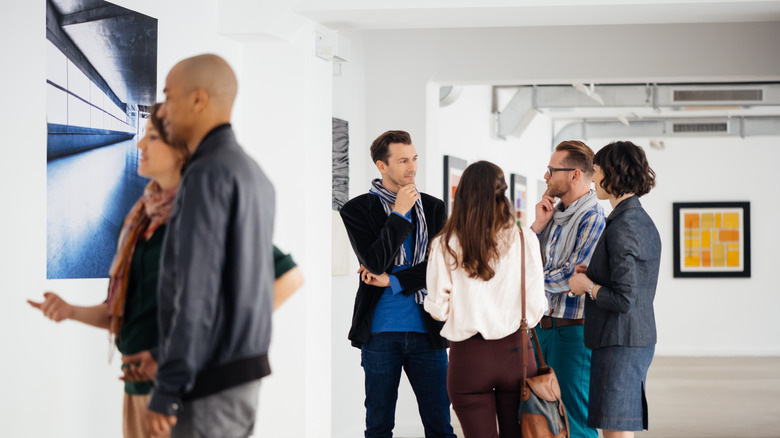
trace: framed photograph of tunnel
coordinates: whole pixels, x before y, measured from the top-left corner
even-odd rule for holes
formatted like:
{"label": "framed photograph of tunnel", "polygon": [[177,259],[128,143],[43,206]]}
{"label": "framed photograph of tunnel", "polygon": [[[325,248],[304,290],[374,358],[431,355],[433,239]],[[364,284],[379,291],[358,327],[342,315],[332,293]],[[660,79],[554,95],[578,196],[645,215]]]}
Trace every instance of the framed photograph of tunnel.
{"label": "framed photograph of tunnel", "polygon": [[47,279],[106,277],[115,252],[118,235],[126,215],[143,192],[147,180],[137,175],[140,154],[136,147],[138,140],[143,136],[150,106],[154,103],[157,92],[157,59],[158,19],[100,0],[46,0],[46,82],[46,111],[47,133]]}
{"label": "framed photograph of tunnel", "polygon": [[463,172],[466,168],[468,164],[466,160],[447,155],[443,157],[444,174],[443,185],[443,195],[447,216],[451,214],[455,191],[460,180]]}
{"label": "framed photograph of tunnel", "polygon": [[750,202],[681,202],[673,203],[674,257],[674,277],[751,277],[750,238]]}

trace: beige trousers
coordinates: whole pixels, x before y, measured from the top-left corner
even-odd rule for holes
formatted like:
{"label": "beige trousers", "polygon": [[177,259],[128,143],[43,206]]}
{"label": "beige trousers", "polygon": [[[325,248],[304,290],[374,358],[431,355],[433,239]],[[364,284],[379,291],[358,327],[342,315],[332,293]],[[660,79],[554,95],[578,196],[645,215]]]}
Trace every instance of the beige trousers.
{"label": "beige trousers", "polygon": [[[123,412],[123,434],[124,438],[152,438],[144,425],[148,404],[150,397],[149,395],[133,395],[124,393]],[[169,437],[169,434],[164,437]]]}

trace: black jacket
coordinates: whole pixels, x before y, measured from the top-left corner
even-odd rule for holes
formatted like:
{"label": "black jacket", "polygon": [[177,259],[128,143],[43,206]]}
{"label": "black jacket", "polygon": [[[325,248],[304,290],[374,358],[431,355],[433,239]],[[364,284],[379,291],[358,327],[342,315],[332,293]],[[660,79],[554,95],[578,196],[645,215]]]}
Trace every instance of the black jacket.
{"label": "black jacket", "polygon": [[272,240],[274,213],[274,193],[272,185],[255,161],[249,157],[237,143],[230,125],[223,125],[210,132],[198,147],[185,168],[169,221],[161,259],[159,286],[159,316],[160,330],[159,369],[148,409],[172,416],[181,408],[181,401],[206,396],[237,385],[258,379],[270,373],[267,355],[270,342],[274,274]]}
{"label": "black jacket", "polygon": [[654,346],[657,339],[653,305],[659,270],[661,250],[660,236],[652,220],[642,207],[638,198],[634,196],[619,203],[607,219],[605,228],[595,248],[586,274],[592,281],[601,286],[597,294],[597,300],[586,299],[585,312],[584,341],[586,346],[592,349],[609,346]]}
{"label": "black jacket", "polygon": [[[415,224],[395,214],[386,215],[379,196],[367,193],[353,198],[344,205],[340,212],[353,248],[360,263],[373,273],[390,273],[394,267],[394,260],[404,241],[415,228]],[[375,308],[384,291],[383,287],[371,286],[360,281],[353,311],[352,325],[348,337],[357,349],[369,340],[371,333],[371,322]],[[444,202],[427,194],[420,193],[429,234],[429,242],[440,232],[446,220]],[[408,296],[426,287],[427,253],[426,261],[393,274],[404,288],[402,293]],[[434,348],[447,348],[448,342],[439,334],[444,323],[436,321],[426,312],[422,311],[424,323]]]}

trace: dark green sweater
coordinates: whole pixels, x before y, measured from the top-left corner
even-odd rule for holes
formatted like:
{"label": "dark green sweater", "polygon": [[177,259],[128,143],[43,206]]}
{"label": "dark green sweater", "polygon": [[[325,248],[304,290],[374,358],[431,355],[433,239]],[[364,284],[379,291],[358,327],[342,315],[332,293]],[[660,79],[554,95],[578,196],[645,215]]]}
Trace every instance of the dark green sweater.
{"label": "dark green sweater", "polygon": [[[149,240],[140,237],[135,249],[130,269],[123,324],[116,342],[118,350],[124,355],[133,354],[156,347],[158,343],[157,296],[158,277],[160,264],[160,255],[166,226],[162,225],[157,229]],[[274,245],[274,257],[275,277],[277,278],[296,266],[291,256],[282,252]],[[141,395],[148,394],[153,389],[153,382],[125,382],[125,392],[134,395]]]}
{"label": "dark green sweater", "polygon": [[[125,305],[123,324],[116,342],[118,350],[124,355],[134,354],[145,350],[149,350],[158,345],[157,296],[158,277],[160,264],[160,255],[166,226],[162,225],[156,230],[149,240],[140,237],[136,245],[130,268]],[[125,392],[129,394],[138,395],[148,394],[153,387],[153,382],[125,382]]]}
{"label": "dark green sweater", "polygon": [[273,247],[274,259],[275,277],[277,279],[290,270],[297,265],[289,254],[285,254],[281,251],[274,245]]}

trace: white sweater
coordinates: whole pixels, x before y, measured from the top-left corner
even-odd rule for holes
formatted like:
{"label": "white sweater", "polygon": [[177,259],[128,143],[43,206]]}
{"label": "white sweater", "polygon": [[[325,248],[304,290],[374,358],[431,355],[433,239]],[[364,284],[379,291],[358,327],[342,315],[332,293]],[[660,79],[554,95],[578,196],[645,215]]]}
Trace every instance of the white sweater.
{"label": "white sweater", "polygon": [[[434,239],[431,245],[427,270],[427,286],[428,294],[424,302],[424,309],[436,319],[445,322],[441,335],[451,341],[461,341],[479,333],[486,339],[500,339],[518,331],[521,321],[521,241],[516,227],[512,226],[499,233],[500,258],[493,267],[496,276],[487,281],[476,278],[470,278],[461,265],[455,270],[452,256],[441,245],[441,236]],[[526,317],[530,328],[536,325],[548,308],[544,287],[544,278],[539,241],[530,228],[524,228],[526,264]],[[453,236],[449,244],[457,253],[461,252],[457,238]]]}

